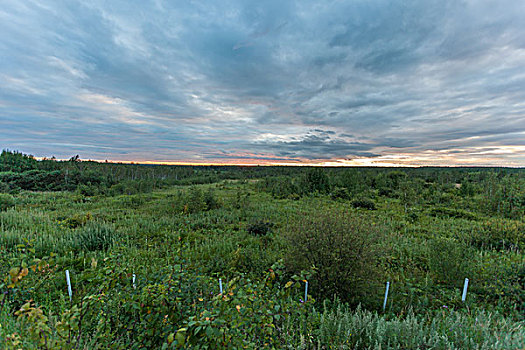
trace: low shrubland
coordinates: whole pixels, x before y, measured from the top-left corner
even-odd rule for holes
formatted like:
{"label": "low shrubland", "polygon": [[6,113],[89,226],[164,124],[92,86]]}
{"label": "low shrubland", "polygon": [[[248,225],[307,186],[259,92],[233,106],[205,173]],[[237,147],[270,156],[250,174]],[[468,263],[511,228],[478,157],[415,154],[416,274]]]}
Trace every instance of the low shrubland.
{"label": "low shrubland", "polygon": [[[277,169],[277,176],[251,181],[240,179],[217,180],[237,174],[231,170],[205,170],[177,169],[179,180],[164,179],[165,185],[139,183],[142,179],[111,183],[95,182],[93,172],[83,177],[94,180],[66,191],[33,192],[4,186],[10,194],[1,193],[0,228],[0,339],[3,349],[84,349],[229,348],[359,349],[524,349],[525,284],[524,231],[520,186],[508,184],[522,179],[511,174],[497,178],[481,172],[461,173],[452,171],[438,180],[432,170],[410,171],[341,170]],[[64,271],[70,272],[73,298],[69,299]],[[466,301],[460,300],[465,277],[470,279]],[[255,176],[259,170],[238,170],[243,177]],[[386,281],[390,283],[388,301],[382,310]],[[26,158],[21,173],[36,165]],[[465,177],[470,182],[465,188],[454,185]],[[81,168],[83,163],[70,162],[67,166]],[[406,174],[419,174],[417,182]],[[496,181],[488,193],[488,181]],[[507,185],[504,193],[497,181]],[[191,177],[199,175],[199,181],[191,182]],[[220,295],[219,278],[224,286]]]}

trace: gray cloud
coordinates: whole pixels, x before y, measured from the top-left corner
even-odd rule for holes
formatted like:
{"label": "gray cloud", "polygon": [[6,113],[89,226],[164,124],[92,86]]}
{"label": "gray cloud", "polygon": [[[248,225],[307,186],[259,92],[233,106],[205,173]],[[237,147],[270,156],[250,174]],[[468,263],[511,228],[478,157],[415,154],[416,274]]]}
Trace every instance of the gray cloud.
{"label": "gray cloud", "polygon": [[0,146],[44,156],[68,157],[79,152],[82,158],[129,160],[216,161],[249,159],[270,161],[331,159],[353,157],[379,157],[400,154],[417,156],[433,150],[468,155],[484,164],[477,148],[508,150],[498,155],[497,164],[525,165],[525,72],[525,3],[513,1],[339,1],[214,1],[210,2],[128,1],[49,2],[36,1],[4,3],[0,11]]}

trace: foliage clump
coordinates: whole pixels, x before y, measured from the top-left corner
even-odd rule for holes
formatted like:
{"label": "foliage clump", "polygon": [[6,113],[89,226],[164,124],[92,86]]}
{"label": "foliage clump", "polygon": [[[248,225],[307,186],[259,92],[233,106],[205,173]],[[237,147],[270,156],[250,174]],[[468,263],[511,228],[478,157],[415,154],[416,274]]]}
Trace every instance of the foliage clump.
{"label": "foliage clump", "polygon": [[249,225],[248,224],[247,231],[248,233],[255,236],[264,236],[271,232],[271,230],[274,225],[273,223],[266,221],[259,220],[259,221],[253,223]]}
{"label": "foliage clump", "polygon": [[362,208],[370,210],[375,210],[377,209],[374,201],[371,199],[367,197],[361,197],[353,200],[352,199],[351,205],[355,208]]}
{"label": "foliage clump", "polygon": [[108,224],[95,221],[91,221],[84,226],[78,229],[78,231],[73,233],[72,240],[72,246],[74,250],[85,251],[105,251],[112,247],[117,240],[118,236],[114,228]]}
{"label": "foliage clump", "polygon": [[345,188],[337,187],[339,188],[335,188],[330,194],[332,199],[350,200],[351,199],[351,195],[348,190],[349,189]]}
{"label": "foliage clump", "polygon": [[382,249],[379,245],[380,228],[370,223],[365,216],[339,211],[334,212],[322,211],[302,213],[286,226],[284,234],[287,245],[285,260],[286,265],[290,272],[295,273],[313,268],[314,273],[311,279],[312,292],[320,299],[330,299],[335,295],[355,305],[360,302],[366,302],[368,296],[377,285],[377,277],[379,273],[378,261],[382,255]]}
{"label": "foliage clump", "polygon": [[73,229],[79,227],[84,226],[85,224],[93,219],[93,218],[90,212],[86,214],[76,214],[72,216],[59,221],[60,225]]}
{"label": "foliage clump", "polygon": [[474,263],[472,260],[474,256],[473,251],[463,244],[462,243],[444,239],[432,240],[429,249],[429,267],[434,276],[434,280],[438,283],[453,286],[461,286],[464,279],[472,275],[472,267]]}
{"label": "foliage clump", "polygon": [[15,201],[14,197],[8,194],[0,193],[0,211],[4,211],[12,207],[14,207],[16,202]]}
{"label": "foliage clump", "polygon": [[194,186],[190,188],[188,193],[183,200],[185,201],[184,209],[184,213],[195,213],[217,209],[220,207],[220,204],[211,188],[205,192],[199,187]]}
{"label": "foliage clump", "polygon": [[307,172],[304,179],[303,188],[306,193],[315,193],[315,192],[324,194],[329,193],[330,189],[330,181],[325,169],[318,167],[314,167]]}

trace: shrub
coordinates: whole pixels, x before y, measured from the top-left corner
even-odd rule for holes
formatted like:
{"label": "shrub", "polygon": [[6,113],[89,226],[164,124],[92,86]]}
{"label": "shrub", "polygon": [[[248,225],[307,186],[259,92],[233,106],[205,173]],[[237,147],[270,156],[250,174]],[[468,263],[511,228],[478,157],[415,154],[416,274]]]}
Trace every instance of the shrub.
{"label": "shrub", "polygon": [[77,214],[73,216],[60,221],[59,221],[61,225],[62,225],[69,228],[76,228],[84,225],[93,218],[91,214],[91,213],[84,214],[86,215]]}
{"label": "shrub", "polygon": [[287,246],[285,261],[286,265],[290,272],[296,273],[313,267],[315,271],[311,283],[311,291],[321,299],[329,298],[335,295],[355,306],[361,302],[367,304],[365,294],[372,295],[375,287],[379,285],[376,280],[379,268],[377,262],[382,254],[381,249],[378,244],[379,232],[378,228],[368,223],[368,219],[363,216],[346,212],[330,212],[323,211],[312,213],[304,213],[288,225],[284,234]]}
{"label": "shrub", "polygon": [[273,223],[265,221],[258,221],[248,225],[247,230],[248,233],[255,236],[262,236],[266,235],[270,232],[272,227],[274,226]]}
{"label": "shrub", "polygon": [[207,192],[204,193],[204,200],[206,207],[207,210],[212,210],[220,208],[220,204],[215,195],[214,191],[210,188]]}
{"label": "shrub", "polygon": [[192,187],[189,192],[188,196],[186,200],[186,204],[184,208],[184,211],[188,213],[195,213],[203,211],[206,209],[206,203],[204,199],[204,196],[201,189],[198,187]]}
{"label": "shrub", "polygon": [[308,193],[318,192],[321,193],[328,193],[330,190],[330,182],[327,174],[326,173],[325,169],[318,167],[314,167],[307,172],[304,177],[302,185],[302,190]]}
{"label": "shrub", "polygon": [[348,200],[351,199],[351,195],[350,194],[346,188],[335,188],[332,192],[331,194],[331,198],[335,200],[336,199]]}
{"label": "shrub", "polygon": [[435,207],[437,208],[432,208],[430,211],[430,215],[436,217],[444,217],[459,218],[463,218],[469,220],[473,220],[477,218],[474,214],[464,210],[459,209],[455,209],[444,207]]}
{"label": "shrub", "polygon": [[523,249],[525,246],[525,224],[518,221],[506,219],[490,219],[474,230],[469,234],[467,241],[472,245],[479,248],[503,250]]}
{"label": "shrub", "polygon": [[0,211],[4,211],[11,207],[15,206],[15,201],[14,197],[8,194],[6,194],[0,193]]}
{"label": "shrub", "polygon": [[10,187],[9,184],[4,182],[0,181],[0,193],[5,193],[10,191]]}
{"label": "shrub", "polygon": [[88,185],[84,184],[79,184],[77,187],[77,192],[84,196],[93,196],[97,195],[99,191],[97,187],[93,185],[89,184]]}
{"label": "shrub", "polygon": [[376,206],[374,201],[371,199],[366,197],[362,197],[360,198],[354,199],[351,203],[354,208],[362,208],[370,210],[376,210]]}
{"label": "shrub", "polygon": [[443,239],[438,239],[433,241],[429,245],[429,265],[430,269],[438,283],[443,283],[449,286],[461,286],[462,281],[466,278],[471,277],[471,273],[473,264],[474,252],[465,245],[459,242]]}
{"label": "shrub", "polygon": [[293,199],[299,198],[301,196],[301,192],[299,187],[292,178],[288,177],[269,177],[262,181],[258,187],[270,193],[274,198],[279,199],[284,199],[288,198]]}

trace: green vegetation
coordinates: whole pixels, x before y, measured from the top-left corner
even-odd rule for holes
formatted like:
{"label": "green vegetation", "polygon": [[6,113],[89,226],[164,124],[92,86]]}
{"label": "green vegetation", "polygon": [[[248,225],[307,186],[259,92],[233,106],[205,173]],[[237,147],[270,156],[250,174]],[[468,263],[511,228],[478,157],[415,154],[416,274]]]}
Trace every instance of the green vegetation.
{"label": "green vegetation", "polygon": [[[227,348],[330,349],[525,349],[525,171],[520,169],[447,168],[396,169],[378,168],[195,167],[150,166],[84,162],[74,156],[70,161],[36,160],[31,156],[5,151],[0,156],[0,348],[13,349],[128,349]],[[382,308],[386,280],[392,283],[385,312]],[[70,302],[64,271],[70,270],[73,294]],[[464,278],[470,279],[466,302],[460,301]],[[309,282],[308,301],[304,301],[305,280]],[[219,277],[225,291],[219,294]]]}

